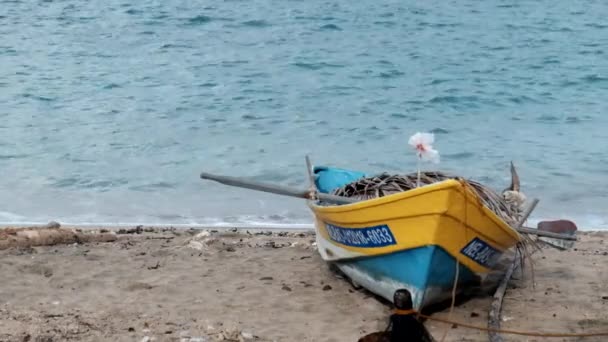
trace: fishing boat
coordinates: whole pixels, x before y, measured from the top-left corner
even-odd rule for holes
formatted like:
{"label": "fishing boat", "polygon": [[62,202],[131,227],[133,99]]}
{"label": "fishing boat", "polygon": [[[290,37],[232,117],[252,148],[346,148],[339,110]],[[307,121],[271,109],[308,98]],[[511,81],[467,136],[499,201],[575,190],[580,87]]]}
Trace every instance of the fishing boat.
{"label": "fishing boat", "polygon": [[[501,255],[521,241],[521,235],[494,212],[486,207],[476,193],[464,182],[453,178],[385,196],[337,205],[318,200],[307,200],[308,205],[314,214],[318,252],[325,261],[332,263],[354,282],[391,302],[396,289],[407,289],[412,295],[414,309],[419,310],[427,306],[450,298],[455,283],[458,292],[483,278],[493,269]],[[319,193],[331,194],[334,190],[365,176],[363,172],[323,166],[313,167],[314,183]]]}
{"label": "fishing boat", "polygon": [[[523,195],[519,190],[519,178],[511,164],[512,185],[499,194],[478,183],[458,177],[440,177],[422,182],[391,193],[363,198],[350,197],[339,191],[370,177],[364,172],[324,166],[313,166],[306,158],[311,189],[301,189],[202,172],[200,177],[227,185],[304,199],[314,215],[317,249],[322,258],[339,269],[354,282],[391,302],[395,291],[405,289],[411,293],[414,309],[418,310],[450,298],[453,292],[459,293],[484,279],[495,267],[499,259],[510,249],[516,246],[525,248],[527,234],[542,235],[565,239],[576,239],[521,226],[536,205],[537,198],[521,212]],[[518,208],[514,216],[511,208]]]}

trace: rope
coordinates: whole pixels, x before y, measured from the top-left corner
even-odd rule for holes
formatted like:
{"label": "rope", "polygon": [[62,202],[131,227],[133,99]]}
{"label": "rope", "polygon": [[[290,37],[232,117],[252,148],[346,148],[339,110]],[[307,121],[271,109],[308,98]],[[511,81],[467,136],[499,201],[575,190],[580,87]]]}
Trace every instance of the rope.
{"label": "rope", "polygon": [[412,309],[407,310],[395,309],[394,312],[394,314],[401,315],[409,315],[415,313],[416,313],[416,311]]}
{"label": "rope", "polygon": [[[451,318],[455,304],[456,293],[458,280],[459,276],[459,262],[460,261],[456,260],[456,268],[455,277],[452,290],[452,295],[450,309],[448,315],[448,319],[452,319]],[[449,327],[446,327],[440,342],[444,342],[449,330]]]}
{"label": "rope", "polygon": [[[452,289],[450,311],[449,309],[448,319],[451,319],[453,311],[455,304],[456,293],[459,276],[459,268],[460,264],[457,258],[455,264],[456,268],[455,272],[455,276]],[[466,184],[463,179],[459,179],[463,189],[464,203],[464,215],[463,219],[460,223],[463,230],[463,233],[466,232],[467,216],[467,205],[468,201],[467,199]],[[449,327],[445,327],[441,342],[444,342],[449,330]]]}
{"label": "rope", "polygon": [[525,336],[538,337],[595,337],[608,336],[608,331],[603,332],[585,333],[563,333],[541,332],[536,332],[524,331],[505,329],[495,329],[478,326],[454,321],[448,319],[436,318],[425,315],[419,313],[418,315],[423,318],[440,322],[448,324],[451,324],[467,328],[483,331],[517,335]]}

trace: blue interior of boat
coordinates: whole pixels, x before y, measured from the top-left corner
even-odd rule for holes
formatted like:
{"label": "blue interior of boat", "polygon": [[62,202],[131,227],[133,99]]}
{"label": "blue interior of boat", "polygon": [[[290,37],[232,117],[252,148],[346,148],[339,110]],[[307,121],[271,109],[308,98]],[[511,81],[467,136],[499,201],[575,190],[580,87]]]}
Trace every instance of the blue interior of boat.
{"label": "blue interior of boat", "polygon": [[329,193],[335,189],[357,180],[366,176],[366,174],[362,172],[332,167],[322,166],[314,166],[313,171],[315,178],[315,183],[318,190],[323,193]]}

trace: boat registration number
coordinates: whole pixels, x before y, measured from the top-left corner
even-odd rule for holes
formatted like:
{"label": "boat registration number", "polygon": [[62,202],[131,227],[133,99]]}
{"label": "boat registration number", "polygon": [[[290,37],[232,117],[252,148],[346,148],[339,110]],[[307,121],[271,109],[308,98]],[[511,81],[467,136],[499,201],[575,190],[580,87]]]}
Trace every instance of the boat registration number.
{"label": "boat registration number", "polygon": [[357,228],[345,228],[330,224],[326,224],[326,229],[329,235],[330,239],[338,243],[349,246],[366,248],[377,247],[382,247],[396,244],[396,241],[387,225],[380,225],[371,227]]}
{"label": "boat registration number", "polygon": [[473,260],[478,263],[486,267],[490,268],[495,265],[499,258],[501,254],[501,252],[497,250],[479,238],[475,238],[467,244],[460,252]]}

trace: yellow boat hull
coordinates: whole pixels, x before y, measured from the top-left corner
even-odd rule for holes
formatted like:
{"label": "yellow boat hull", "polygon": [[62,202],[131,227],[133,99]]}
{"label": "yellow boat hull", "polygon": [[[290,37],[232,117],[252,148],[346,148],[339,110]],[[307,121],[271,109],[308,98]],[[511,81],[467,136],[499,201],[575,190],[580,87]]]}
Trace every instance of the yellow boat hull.
{"label": "yellow boat hull", "polygon": [[522,238],[516,231],[483,205],[479,199],[465,183],[454,180],[447,180],[411,190],[387,196],[344,205],[334,206],[323,205],[309,200],[308,205],[314,214],[319,252],[325,261],[340,261],[356,258],[378,256],[429,246],[438,246],[472,272],[482,274],[489,272],[501,254],[518,243]]}

